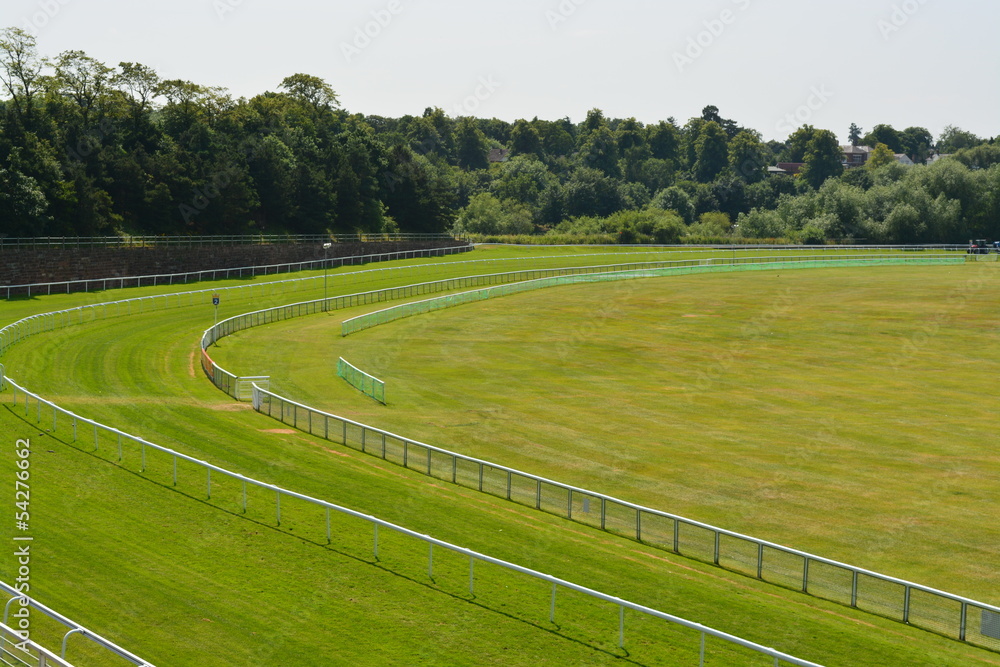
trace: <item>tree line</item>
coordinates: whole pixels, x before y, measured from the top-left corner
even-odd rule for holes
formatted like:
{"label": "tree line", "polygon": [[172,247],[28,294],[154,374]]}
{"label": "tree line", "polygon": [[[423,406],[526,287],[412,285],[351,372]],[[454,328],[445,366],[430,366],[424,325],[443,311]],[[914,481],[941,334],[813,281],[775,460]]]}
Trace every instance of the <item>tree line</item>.
{"label": "tree line", "polygon": [[[852,124],[848,141],[876,147],[867,167],[844,170],[841,145],[834,132],[805,125],[783,142],[763,140],[760,133],[721,116],[713,105],[682,125],[672,118],[653,124],[610,118],[594,108],[582,122],[449,117],[441,108],[427,108],[422,115],[388,118],[347,112],[329,83],[309,74],[292,74],[274,90],[246,99],[186,80],[166,80],[144,64],[124,62],[113,68],[77,50],[42,58],[32,36],[18,28],[0,30],[0,233],[12,236],[370,232],[458,232],[488,235],[553,234],[628,242],[768,238],[813,242],[839,238],[889,242],[955,242],[973,237],[999,237],[1000,144],[950,126],[936,142],[927,129],[878,125],[867,133]],[[955,154],[929,167],[903,167],[895,156],[904,153],[919,164],[935,153]],[[769,175],[768,167],[779,162],[804,164],[797,176]]]}

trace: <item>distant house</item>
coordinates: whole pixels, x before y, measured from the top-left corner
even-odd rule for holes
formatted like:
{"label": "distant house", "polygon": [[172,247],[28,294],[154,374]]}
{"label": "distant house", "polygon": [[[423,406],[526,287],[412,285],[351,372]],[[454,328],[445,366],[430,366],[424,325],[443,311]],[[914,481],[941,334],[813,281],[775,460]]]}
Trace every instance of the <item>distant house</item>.
{"label": "distant house", "polygon": [[779,171],[771,172],[771,168],[768,173],[782,173],[793,176],[798,174],[800,170],[806,163],[779,163],[775,166]]}
{"label": "distant house", "polygon": [[[844,154],[843,166],[848,169],[863,166],[867,163],[874,149],[868,146],[862,146],[842,145],[841,148]],[[906,154],[895,154],[896,160],[903,165],[912,166],[915,164]]]}
{"label": "distant house", "polygon": [[849,169],[865,165],[873,149],[867,146],[842,145],[841,149],[844,154],[844,158],[843,163],[844,167]]}
{"label": "distant house", "polygon": [[952,154],[934,154],[929,157],[926,162],[927,165],[931,165],[944,158],[952,157]]}
{"label": "distant house", "polygon": [[505,162],[509,159],[510,149],[493,149],[489,151],[488,158],[489,163],[501,163]]}

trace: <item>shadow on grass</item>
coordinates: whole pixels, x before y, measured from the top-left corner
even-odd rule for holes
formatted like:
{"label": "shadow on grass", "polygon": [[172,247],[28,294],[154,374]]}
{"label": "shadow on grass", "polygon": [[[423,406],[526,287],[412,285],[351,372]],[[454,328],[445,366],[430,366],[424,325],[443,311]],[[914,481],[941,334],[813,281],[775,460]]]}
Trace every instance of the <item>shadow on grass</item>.
{"label": "shadow on grass", "polygon": [[378,557],[365,558],[337,547],[283,530],[280,526],[249,517],[242,513],[229,510],[212,503],[209,499],[200,498],[177,488],[171,484],[162,483],[148,477],[141,472],[130,469],[101,456],[96,452],[83,449],[73,442],[62,438],[33,422],[29,417],[17,413],[15,404],[4,402],[3,406],[12,416],[31,428],[39,431],[39,436],[48,437],[72,451],[111,466],[146,482],[215,510],[283,536],[298,540],[302,543],[377,569],[386,574],[450,598],[457,602],[463,602],[508,619],[623,662],[641,667],[653,667],[656,663],[641,662],[633,658],[628,650],[611,651],[584,640],[576,638],[562,632],[562,627],[559,623],[544,624],[511,614],[492,607],[474,594],[462,595],[447,591],[438,585],[435,577],[423,581],[385,566]]}

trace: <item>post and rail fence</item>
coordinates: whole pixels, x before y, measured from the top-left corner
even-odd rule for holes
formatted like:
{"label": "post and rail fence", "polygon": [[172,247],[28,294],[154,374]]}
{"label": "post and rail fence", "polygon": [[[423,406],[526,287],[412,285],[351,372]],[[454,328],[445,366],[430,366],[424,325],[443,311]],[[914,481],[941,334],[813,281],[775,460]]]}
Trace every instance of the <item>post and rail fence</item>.
{"label": "post and rail fence", "polygon": [[[468,559],[468,584],[470,596],[477,596],[475,567],[477,563],[489,564],[551,585],[549,596],[549,621],[555,623],[558,591],[562,589],[579,593],[595,601],[615,606],[618,610],[619,621],[617,644],[620,649],[625,647],[626,610],[697,632],[701,639],[699,664],[706,664],[706,638],[714,638],[767,657],[778,667],[783,663],[803,667],[821,667],[817,664],[668,613],[635,603],[556,577],[438,539],[342,506],[248,477],[73,413],[49,401],[8,379],[8,385],[14,390],[14,406],[19,405],[18,394],[22,395],[26,418],[31,416],[31,402],[35,403],[37,424],[42,422],[43,410],[51,411],[52,433],[59,432],[60,424],[71,430],[73,443],[92,435],[94,450],[99,452],[102,438],[117,443],[117,457],[120,464],[125,461],[127,445],[132,456],[138,453],[141,473],[145,474],[149,465],[149,458],[157,454],[171,459],[172,485],[178,486],[178,462],[192,464],[205,473],[205,499],[212,499],[213,475],[230,479],[241,485],[242,511],[246,513],[248,506],[248,487],[264,491],[273,498],[275,526],[282,525],[282,498],[303,501],[324,511],[327,543],[331,542],[331,514],[346,520],[355,519],[365,522],[372,528],[372,552],[375,562],[379,560],[379,529],[385,530],[417,540],[427,545],[427,570],[429,579],[434,577],[434,549],[439,548]],[[254,385],[254,394],[262,390]]]}
{"label": "post and rail fence", "polygon": [[[294,428],[381,458],[426,475],[544,511],[714,565],[993,650],[1000,650],[1000,607],[995,606],[692,520],[439,448],[309,407],[256,386],[253,399],[254,408]],[[776,261],[738,264],[718,264],[698,260],[669,268],[629,270],[599,274],[580,273],[541,278],[399,305],[343,322],[343,335],[389,321],[442,307],[569,282],[640,278],[681,273],[775,268]],[[779,257],[781,268],[885,264],[948,264],[965,262],[964,256],[953,256],[827,260]],[[267,322],[272,317],[264,310],[220,323],[218,332],[207,331],[203,341],[219,339],[225,330],[234,331]],[[309,304],[295,304],[296,308],[274,312],[281,320],[310,312]],[[495,275],[479,279],[501,282]],[[350,300],[334,307],[356,305]],[[397,298],[414,295],[411,291]]]}
{"label": "post and rail fence", "polygon": [[[7,665],[19,665],[34,667],[73,667],[66,659],[69,639],[77,635],[99,645],[115,656],[140,667],[155,667],[152,663],[146,661],[109,640],[73,621],[62,614],[18,591],[15,587],[0,581],[0,592],[9,596],[4,608],[2,625],[0,623],[0,663]],[[22,633],[9,627],[10,608],[15,603],[22,608],[28,608],[44,615],[68,629],[62,639],[61,651],[58,655],[30,640],[26,640]],[[25,642],[30,649],[27,653],[19,648]]]}
{"label": "post and rail fence", "polygon": [[[421,470],[425,456],[431,473],[446,479],[450,474],[457,484],[468,476],[462,468],[473,465],[473,488],[541,509],[558,510],[570,519],[626,535],[651,544],[665,544],[669,550],[862,609],[993,650],[1000,650],[1000,608],[848,565],[663,512],[631,504],[595,492],[579,489],[487,462],[469,458],[315,410],[282,397],[251,381],[255,409],[274,411],[273,404],[292,406],[288,411],[281,406],[282,421],[299,426],[300,415],[306,415],[310,433],[319,436],[313,423],[322,420],[325,434],[330,432],[330,423],[340,424],[344,444],[372,453],[366,443],[384,443],[386,460],[393,460],[399,450],[404,467]],[[203,335],[203,350],[225,335],[244,328],[316,312],[407,297],[447,289],[506,282],[513,274],[491,274],[388,289],[268,309],[281,315],[275,318],[259,311],[221,322]],[[144,311],[145,300],[164,299],[164,307],[169,307],[169,298],[176,298],[179,307],[183,296],[211,291],[204,290],[180,295],[164,295],[89,306],[28,317],[0,330],[0,356],[13,344],[27,336],[67,325],[85,322],[84,312],[89,309],[98,320],[97,307],[108,317],[108,306],[115,306],[114,317],[127,306],[127,314]],[[72,419],[75,439],[79,421],[93,426],[96,441],[99,428],[118,435],[119,448],[124,438],[140,445],[144,460],[147,446],[158,448],[150,443],[69,413],[22,388],[0,371],[1,382],[25,394],[25,411],[31,398],[37,399],[37,418],[40,422],[42,404],[52,406],[53,429],[57,424],[57,414],[61,413]],[[239,378],[226,373],[208,376],[229,394],[239,393]],[[519,276],[558,271],[608,271],[608,266],[513,272]],[[712,267],[713,261],[695,260],[696,265]],[[221,371],[209,358],[206,366]],[[437,460],[446,459],[444,474]],[[220,386],[230,376],[237,382]],[[636,263],[645,267],[653,263]]]}

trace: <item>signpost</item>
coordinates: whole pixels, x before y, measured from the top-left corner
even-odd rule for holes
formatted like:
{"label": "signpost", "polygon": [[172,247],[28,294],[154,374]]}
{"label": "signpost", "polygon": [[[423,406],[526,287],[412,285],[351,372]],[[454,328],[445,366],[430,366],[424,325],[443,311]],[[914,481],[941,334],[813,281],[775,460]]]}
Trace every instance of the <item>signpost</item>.
{"label": "signpost", "polygon": [[219,324],[218,323],[218,308],[220,304],[220,298],[218,294],[214,294],[212,298],[212,302],[214,307],[215,313],[215,325]]}

